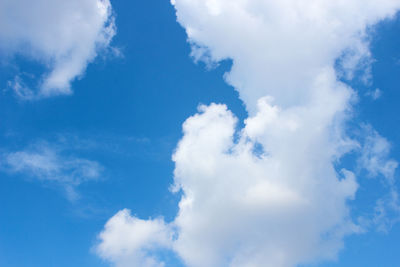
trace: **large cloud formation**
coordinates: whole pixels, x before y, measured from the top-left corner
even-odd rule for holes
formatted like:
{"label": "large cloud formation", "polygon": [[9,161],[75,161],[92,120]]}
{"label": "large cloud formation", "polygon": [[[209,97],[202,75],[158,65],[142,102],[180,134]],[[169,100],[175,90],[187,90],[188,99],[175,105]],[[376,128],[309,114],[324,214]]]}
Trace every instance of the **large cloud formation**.
{"label": "large cloud formation", "polygon": [[[40,63],[47,69],[47,73],[41,78],[39,97],[61,94],[71,94],[70,83],[84,72],[88,63],[94,59],[100,50],[108,47],[112,38],[115,34],[115,28],[111,5],[109,0],[38,0],[34,1],[28,0],[0,0],[0,55],[8,57],[18,54]],[[13,88],[19,97],[31,99],[37,96],[25,85],[18,74],[14,81],[10,81],[9,85]]]}
{"label": "large cloud formation", "polygon": [[[163,259],[155,252],[161,249],[174,251],[188,267],[291,267],[324,259],[334,259],[343,245],[343,236],[363,230],[351,218],[348,202],[354,198],[358,187],[355,175],[351,170],[336,170],[335,165],[345,153],[359,150],[364,156],[360,162],[379,159],[379,165],[388,167],[374,172],[392,176],[397,163],[386,158],[387,148],[370,150],[374,145],[363,146],[346,135],[345,124],[351,117],[351,105],[357,97],[357,92],[339,80],[336,65],[340,64],[341,75],[349,78],[356,69],[369,61],[368,28],[381,20],[393,17],[400,7],[400,1],[388,0],[340,0],[336,1],[288,0],[277,1],[261,0],[173,0],[179,22],[186,30],[194,58],[212,64],[225,59],[231,59],[233,63],[231,71],[225,75],[226,81],[238,91],[249,113],[243,129],[237,131],[237,119],[224,105],[214,104],[199,107],[199,113],[187,119],[183,126],[183,136],[173,157],[175,163],[174,190],[183,192],[175,220],[169,223],[158,220],[142,221],[125,211],[114,216],[100,235],[100,243],[97,248],[99,255],[119,267],[138,266],[164,266]],[[121,253],[129,254],[135,261],[127,262]],[[144,225],[153,230],[139,233],[139,228]]]}

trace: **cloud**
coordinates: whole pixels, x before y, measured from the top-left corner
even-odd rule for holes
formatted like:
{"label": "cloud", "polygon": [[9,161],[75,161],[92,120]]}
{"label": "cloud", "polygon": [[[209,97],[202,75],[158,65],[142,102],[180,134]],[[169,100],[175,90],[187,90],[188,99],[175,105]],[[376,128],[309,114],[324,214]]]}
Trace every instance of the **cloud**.
{"label": "cloud", "polygon": [[122,267],[138,266],[145,267],[159,267],[164,266],[164,263],[158,261],[153,252],[158,249],[169,249],[171,246],[172,232],[162,219],[148,220],[142,220],[132,217],[129,211],[125,209],[119,212],[108,221],[103,232],[99,236],[101,242],[97,249],[97,253],[105,259],[115,262],[117,266]]}
{"label": "cloud", "polygon": [[79,196],[74,188],[85,182],[98,180],[102,172],[103,168],[98,162],[77,157],[69,156],[64,156],[62,150],[48,144],[49,143],[42,142],[24,150],[8,153],[3,155],[2,166],[3,170],[13,173],[22,174],[28,177],[32,177],[41,181],[53,183],[60,185],[64,188],[68,198],[71,200],[76,200]]}
{"label": "cloud", "polygon": [[32,100],[36,98],[35,94],[25,83],[18,74],[17,76],[14,77],[14,80],[10,81],[7,82],[7,89],[11,89],[18,98],[24,100]]}
{"label": "cloud", "polygon": [[[87,64],[95,59],[98,53],[109,47],[111,40],[116,32],[112,10],[109,0],[72,0],[68,1],[58,0],[40,0],[36,1],[22,0],[1,0],[0,5],[0,56],[7,57],[15,55],[21,55],[42,65],[46,70],[39,85],[40,89],[36,97],[44,97],[62,94],[68,94],[72,92],[70,86],[71,82],[84,74]],[[22,98],[27,95],[23,93]]]}
{"label": "cloud", "polygon": [[[259,104],[259,111],[254,117],[248,118],[238,143],[234,143],[235,119],[224,105],[213,105],[201,108],[201,113],[187,120],[184,125],[184,135],[174,156],[175,166],[175,185],[183,191],[184,195],[180,203],[180,211],[174,222],[180,233],[175,243],[175,249],[188,266],[294,266],[298,263],[310,261],[316,258],[334,258],[336,251],[342,247],[342,238],[344,234],[358,231],[357,227],[350,221],[347,201],[353,199],[358,186],[351,171],[344,170],[338,175],[330,162],[339,153],[341,148],[332,146],[320,131],[329,131],[329,128],[321,129],[313,125],[315,121],[306,121],[302,118],[308,119],[308,110],[297,110],[293,113],[280,111],[277,107],[270,104],[267,99],[260,99]],[[264,155],[258,157],[254,155],[253,151],[255,143],[260,143],[265,149]]]}
{"label": "cloud", "polygon": [[361,154],[358,159],[359,168],[367,172],[368,177],[373,178],[382,177],[384,186],[388,192],[377,200],[371,218],[366,220],[366,225],[363,226],[369,228],[375,227],[379,232],[388,232],[396,223],[400,221],[400,207],[399,194],[396,185],[395,174],[398,167],[398,162],[390,157],[390,153],[391,147],[390,143],[369,125],[363,125],[363,131],[364,137],[363,144],[359,152]]}
{"label": "cloud", "polygon": [[[178,213],[174,220],[165,224],[165,234],[173,229],[174,234],[170,235],[171,248],[188,267],[290,267],[335,258],[342,247],[344,236],[364,231],[351,218],[351,204],[359,186],[354,172],[346,169],[336,170],[342,156],[355,151],[362,152],[361,162],[371,165],[369,171],[391,177],[394,163],[387,158],[388,146],[375,134],[364,145],[347,134],[347,123],[352,117],[352,106],[357,98],[357,92],[338,79],[343,72],[351,78],[355,70],[369,61],[368,29],[380,21],[394,16],[400,7],[400,2],[389,0],[318,1],[300,0],[266,1],[262,0],[244,1],[214,0],[174,0],[178,21],[186,30],[194,59],[213,64],[224,59],[232,59],[232,69],[223,76],[237,90],[249,113],[243,129],[238,129],[238,120],[223,103],[199,107],[199,112],[186,120],[183,126],[183,135],[173,156],[175,164],[173,191],[182,193]],[[148,242],[140,242],[140,248],[130,249],[130,242],[137,244],[144,238],[131,235],[128,243],[122,233],[114,234],[106,227],[101,235],[99,247],[108,243],[107,251],[113,251],[114,247],[127,252],[131,258],[142,257],[141,248],[148,248]],[[99,255],[120,267],[121,257],[105,257],[103,252]],[[153,220],[143,221],[129,214],[128,220],[144,222],[153,225]],[[130,266],[141,266],[133,260]]]}
{"label": "cloud", "polygon": [[359,158],[359,163],[360,167],[364,169],[373,177],[382,176],[386,178],[390,184],[394,184],[395,172],[398,166],[398,162],[390,158],[390,151],[391,147],[389,143],[385,138],[381,136],[370,126],[366,126],[365,131],[366,137],[361,151],[361,155]]}
{"label": "cloud", "polygon": [[374,216],[372,219],[372,223],[376,228],[380,232],[388,233],[394,225],[400,222],[400,205],[399,194],[393,186],[389,193],[385,196],[377,200],[376,205],[374,211]]}
{"label": "cloud", "polygon": [[285,0],[279,2],[258,0],[248,1],[212,0],[174,0],[174,5],[177,11],[177,19],[185,29],[193,49],[193,56],[199,59],[207,58],[213,61],[232,59],[233,63],[231,71],[225,75],[226,81],[236,88],[250,113],[255,113],[258,99],[267,95],[273,96],[279,105],[284,107],[306,103],[312,94],[314,80],[325,70],[333,67],[337,59],[341,58],[342,68],[347,72],[351,72],[362,59],[369,56],[367,28],[383,19],[393,17],[400,5],[398,1],[390,0],[378,1],[374,0],[360,1],[315,1],[303,0],[299,1]]}
{"label": "cloud", "polygon": [[365,95],[369,97],[373,100],[375,100],[379,99],[382,95],[382,91],[378,88],[374,89],[376,90],[371,90],[366,93]]}

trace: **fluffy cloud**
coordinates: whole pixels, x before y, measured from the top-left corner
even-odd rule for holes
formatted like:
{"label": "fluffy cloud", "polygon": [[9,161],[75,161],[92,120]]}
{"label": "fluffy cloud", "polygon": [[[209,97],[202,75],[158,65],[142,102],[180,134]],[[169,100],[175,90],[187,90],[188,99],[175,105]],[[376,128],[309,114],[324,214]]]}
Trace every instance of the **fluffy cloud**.
{"label": "fluffy cloud", "polygon": [[103,232],[99,236],[101,243],[97,248],[97,253],[106,259],[115,262],[118,267],[129,267],[133,266],[150,267],[161,267],[165,264],[158,261],[154,252],[161,249],[171,249],[172,232],[162,219],[148,220],[141,220],[131,216],[129,210],[123,210],[119,212],[108,221]]}
{"label": "fluffy cloud", "polygon": [[[249,112],[243,129],[237,130],[237,119],[224,105],[214,104],[199,107],[199,113],[187,119],[183,126],[183,136],[173,156],[175,166],[173,190],[182,192],[178,215],[174,220],[162,228],[175,230],[169,241],[172,250],[190,267],[217,267],[221,266],[242,267],[292,267],[300,264],[335,258],[342,247],[344,236],[363,230],[351,220],[349,203],[355,196],[358,186],[355,175],[351,170],[337,170],[336,166],[344,154],[357,150],[362,156],[359,162],[369,165],[369,171],[392,177],[397,163],[388,159],[388,144],[379,139],[377,134],[370,134],[364,146],[346,135],[346,123],[351,117],[351,107],[357,95],[356,91],[339,81],[335,65],[340,62],[340,72],[350,79],[355,70],[367,62],[369,56],[367,28],[382,20],[393,17],[400,5],[400,1],[386,0],[321,1],[299,0],[268,1],[262,0],[174,0],[178,20],[185,29],[192,47],[192,57],[212,64],[224,59],[232,59],[232,68],[225,76],[226,81],[235,87]],[[112,251],[115,247],[130,254],[133,258],[142,256],[141,248],[147,248],[148,243],[132,228],[125,231],[130,237],[129,243],[121,233],[114,234],[106,227],[100,236],[100,247],[113,241],[106,251]],[[143,221],[131,215],[127,220],[145,222],[152,226],[153,220]],[[104,257],[104,250],[100,255],[119,266],[119,258]],[[139,248],[129,249],[130,243],[141,244]],[[130,266],[139,266],[133,260]]]}
{"label": "fluffy cloud", "polygon": [[[175,243],[175,249],[189,266],[293,266],[298,263],[322,257],[332,258],[342,245],[341,239],[344,234],[357,231],[357,227],[351,223],[346,202],[354,197],[357,187],[354,175],[345,169],[338,175],[330,162],[336,156],[342,148],[334,147],[321,131],[329,131],[328,127],[321,128],[311,121],[305,121],[307,110],[297,110],[293,113],[280,111],[276,106],[272,106],[266,99],[260,99],[259,104],[259,113],[247,120],[238,143],[234,142],[235,119],[224,105],[212,105],[208,107],[202,107],[202,113],[187,120],[184,126],[184,135],[174,156],[176,164],[175,175],[175,185],[183,190],[184,194],[180,204],[180,211],[174,223],[179,230],[179,235]],[[253,152],[256,141],[267,149],[261,156],[256,156]]]}
{"label": "fluffy cloud", "polygon": [[[22,55],[43,65],[47,70],[41,80],[39,97],[71,93],[70,83],[75,79],[83,74],[88,63],[92,61],[100,51],[108,47],[112,38],[115,34],[115,28],[111,5],[109,0],[39,0],[35,1],[25,0],[0,0],[0,55],[8,57],[18,54]],[[10,86],[19,92],[18,86]],[[26,93],[20,96],[25,97]]]}
{"label": "fluffy cloud", "polygon": [[60,185],[65,189],[67,196],[70,200],[74,200],[79,196],[74,188],[84,182],[95,180],[99,178],[103,168],[98,162],[76,157],[64,156],[62,150],[46,143],[42,142],[24,150],[10,153],[4,155],[1,164],[4,170],[13,173],[17,173],[38,179],[45,182],[52,182]]}
{"label": "fluffy cloud", "polygon": [[288,106],[306,103],[312,94],[314,80],[327,68],[331,68],[339,57],[343,57],[343,68],[351,72],[361,59],[369,56],[369,52],[366,33],[367,28],[385,18],[393,17],[400,5],[399,1],[393,0],[378,1],[374,0],[331,1],[327,0],[318,1],[302,0],[298,1],[288,0],[279,1],[249,0],[232,1],[226,0],[173,0],[178,20],[186,30],[189,40],[192,44],[194,57],[203,60],[219,61],[225,59],[233,59],[233,69],[225,75],[226,80],[238,90],[249,111],[255,113],[258,98],[268,95],[273,96],[279,105]]}

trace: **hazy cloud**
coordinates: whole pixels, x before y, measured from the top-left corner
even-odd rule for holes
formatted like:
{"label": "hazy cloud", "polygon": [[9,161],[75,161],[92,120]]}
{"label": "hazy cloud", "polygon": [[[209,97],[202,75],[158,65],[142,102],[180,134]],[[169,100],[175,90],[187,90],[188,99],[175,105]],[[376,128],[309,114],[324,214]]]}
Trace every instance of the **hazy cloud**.
{"label": "hazy cloud", "polygon": [[13,173],[21,174],[31,178],[34,178],[44,182],[50,182],[60,185],[64,188],[68,198],[73,201],[79,196],[74,188],[85,182],[98,180],[102,172],[103,168],[98,162],[78,157],[66,155],[61,148],[53,146],[45,142],[41,142],[23,150],[4,154],[4,160],[2,160],[3,170]]}

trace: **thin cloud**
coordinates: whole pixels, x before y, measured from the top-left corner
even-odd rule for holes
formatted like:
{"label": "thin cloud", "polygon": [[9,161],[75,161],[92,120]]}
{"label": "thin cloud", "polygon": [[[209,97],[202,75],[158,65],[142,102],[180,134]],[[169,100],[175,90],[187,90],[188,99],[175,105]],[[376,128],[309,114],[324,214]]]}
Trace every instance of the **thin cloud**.
{"label": "thin cloud", "polygon": [[25,101],[37,99],[37,96],[34,91],[27,86],[23,80],[19,75],[18,75],[14,77],[14,80],[10,81],[7,82],[7,89],[11,89],[18,98]]}
{"label": "thin cloud", "polygon": [[378,88],[374,89],[376,90],[371,90],[366,93],[366,96],[370,97],[372,100],[376,100],[380,98],[382,95],[382,91]]}
{"label": "thin cloud", "polygon": [[4,154],[4,159],[2,163],[3,170],[13,173],[23,175],[47,183],[51,183],[59,185],[63,187],[68,198],[72,201],[78,199],[79,195],[76,190],[79,185],[86,182],[98,180],[102,174],[103,168],[98,162],[78,157],[64,155],[63,150],[45,142],[41,142],[23,150]]}

